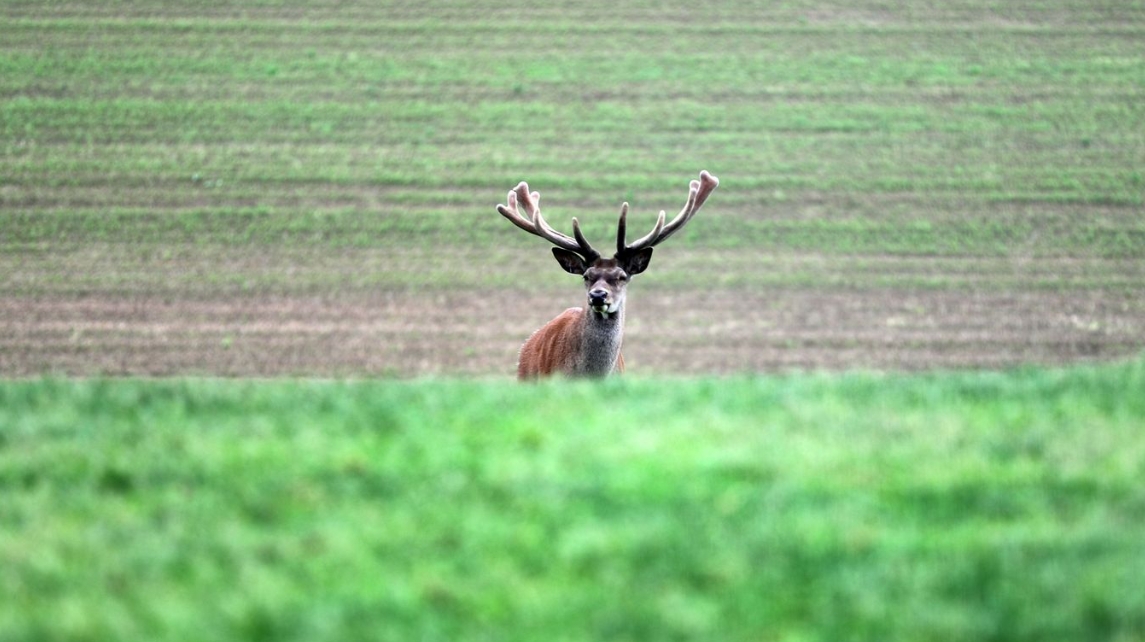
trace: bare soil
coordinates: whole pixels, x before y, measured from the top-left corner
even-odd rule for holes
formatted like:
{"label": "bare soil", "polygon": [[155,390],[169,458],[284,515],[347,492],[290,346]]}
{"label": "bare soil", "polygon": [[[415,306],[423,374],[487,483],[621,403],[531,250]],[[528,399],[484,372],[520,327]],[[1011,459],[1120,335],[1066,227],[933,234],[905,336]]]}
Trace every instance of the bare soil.
{"label": "bare soil", "polygon": [[[579,300],[577,290],[517,295],[514,301],[469,290],[430,293],[406,291],[320,297],[271,295],[186,299],[154,294],[0,296],[0,375],[21,377],[45,374],[163,376],[186,375],[259,376],[512,376],[518,348],[531,331]],[[779,372],[797,369],[867,369],[904,370],[989,368],[1113,359],[1139,353],[1145,346],[1145,302],[1129,294],[1089,291],[1067,293],[864,290],[826,291],[721,289],[712,291],[631,292],[625,353],[630,373],[672,375]]]}

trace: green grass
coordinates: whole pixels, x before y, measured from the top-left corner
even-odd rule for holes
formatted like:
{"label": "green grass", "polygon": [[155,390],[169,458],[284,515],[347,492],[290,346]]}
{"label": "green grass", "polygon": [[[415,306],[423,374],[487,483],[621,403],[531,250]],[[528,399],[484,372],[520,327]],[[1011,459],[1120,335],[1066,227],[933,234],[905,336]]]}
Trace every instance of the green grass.
{"label": "green grass", "polygon": [[[1145,256],[1145,236],[1138,213],[1145,189],[1144,11],[1133,3],[1054,2],[1018,7],[989,0],[946,5],[861,3],[833,8],[814,3],[692,5],[535,5],[525,12],[478,0],[433,3],[432,12],[355,2],[301,7],[259,2],[234,6],[201,0],[187,4],[5,3],[0,9],[7,26],[0,52],[0,204],[10,216],[0,217],[0,245],[7,253],[46,243],[55,252],[26,264],[65,283],[75,275],[53,271],[54,259],[75,250],[70,240],[113,237],[168,246],[194,241],[240,255],[243,241],[302,247],[436,245],[445,264],[468,244],[533,249],[495,216],[491,206],[522,178],[544,193],[550,219],[564,224],[577,213],[595,238],[605,234],[622,199],[649,220],[658,209],[679,207],[687,180],[706,167],[724,180],[702,223],[672,242],[749,254],[795,252],[840,257],[904,254],[966,257],[1027,256],[1125,258]],[[426,268],[393,263],[382,270],[399,281]],[[1014,208],[1033,208],[1039,215],[1014,219]],[[813,282],[820,276],[802,272],[790,284]],[[535,269],[555,284],[562,275]],[[25,293],[0,279],[0,290]],[[446,274],[470,269],[455,262]]]}
{"label": "green grass", "polygon": [[1145,360],[1103,367],[907,377],[863,374],[715,380],[616,380],[598,384],[558,382],[524,388],[496,382],[411,382],[48,380],[0,383],[0,604],[0,637],[5,640],[210,639],[639,640],[1136,640],[1145,634],[1145,490],[1145,440]]}

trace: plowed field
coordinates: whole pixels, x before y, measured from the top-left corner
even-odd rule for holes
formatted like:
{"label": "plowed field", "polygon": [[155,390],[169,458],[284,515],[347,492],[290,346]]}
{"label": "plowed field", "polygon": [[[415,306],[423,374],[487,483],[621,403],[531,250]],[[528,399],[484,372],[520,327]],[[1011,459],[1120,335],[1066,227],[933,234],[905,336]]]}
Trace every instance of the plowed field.
{"label": "plowed field", "polygon": [[422,5],[314,2],[298,8],[269,3],[4,3],[0,55],[0,375],[505,376],[514,373],[517,348],[531,331],[583,297],[578,281],[560,272],[543,243],[503,221],[492,208],[521,179],[542,193],[547,220],[564,230],[576,214],[594,243],[607,244],[621,200],[632,202],[631,228],[650,227],[657,211],[681,206],[688,181],[704,168],[721,177],[721,186],[689,227],[658,249],[651,268],[630,289],[625,358],[635,374],[687,374],[826,369],[990,368],[1119,358],[1145,349],[1145,11],[1131,3],[1058,2],[1033,6],[998,2],[825,4],[624,5],[576,3],[511,10],[498,3],[460,1]]}

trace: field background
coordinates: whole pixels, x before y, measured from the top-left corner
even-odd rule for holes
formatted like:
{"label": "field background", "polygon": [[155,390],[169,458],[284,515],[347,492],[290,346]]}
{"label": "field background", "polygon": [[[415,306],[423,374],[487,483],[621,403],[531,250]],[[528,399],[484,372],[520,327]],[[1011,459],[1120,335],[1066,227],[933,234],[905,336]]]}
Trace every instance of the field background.
{"label": "field background", "polygon": [[512,6],[501,3],[33,2],[3,0],[0,11],[0,374],[510,376],[518,347],[531,331],[582,298],[579,282],[558,270],[543,242],[515,229],[492,209],[520,179],[541,191],[549,220],[562,228],[577,214],[596,243],[608,243],[621,200],[632,202],[634,226],[651,226],[656,211],[682,206],[688,180],[706,168],[723,180],[708,206],[631,288],[626,358],[634,374],[689,374],[800,369],[991,367],[1109,358],[1137,353],[1145,344],[1145,10],[1138,2],[884,2],[573,3]]}
{"label": "field background", "polygon": [[[1145,204],[1145,6],[1140,2],[1067,1],[615,3],[349,2],[0,1],[0,640],[767,640],[1136,641],[1145,639]],[[666,243],[631,289],[626,354],[632,377],[508,386],[519,345],[531,331],[584,296],[544,247],[493,211],[520,179],[542,192],[548,220],[565,229],[574,214],[602,246],[612,235],[620,201],[632,202],[635,228],[679,207],[701,168],[720,176],[722,185],[689,228]]]}

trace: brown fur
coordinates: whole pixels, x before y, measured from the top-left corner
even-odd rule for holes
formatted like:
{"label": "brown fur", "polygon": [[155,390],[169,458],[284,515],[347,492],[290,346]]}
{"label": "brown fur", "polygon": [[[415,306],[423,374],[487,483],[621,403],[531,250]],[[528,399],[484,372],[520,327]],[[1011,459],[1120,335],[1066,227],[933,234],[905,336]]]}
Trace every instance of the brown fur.
{"label": "brown fur", "polygon": [[[596,372],[584,369],[585,337],[591,333],[592,324],[602,320],[592,318],[593,313],[584,308],[573,308],[568,309],[532,334],[519,351],[518,380],[528,380],[558,374],[571,377],[586,376],[598,376],[624,372],[624,361],[618,345],[613,366],[607,372]],[[624,319],[620,317],[610,322],[622,324]],[[618,333],[617,344],[620,338]]]}

